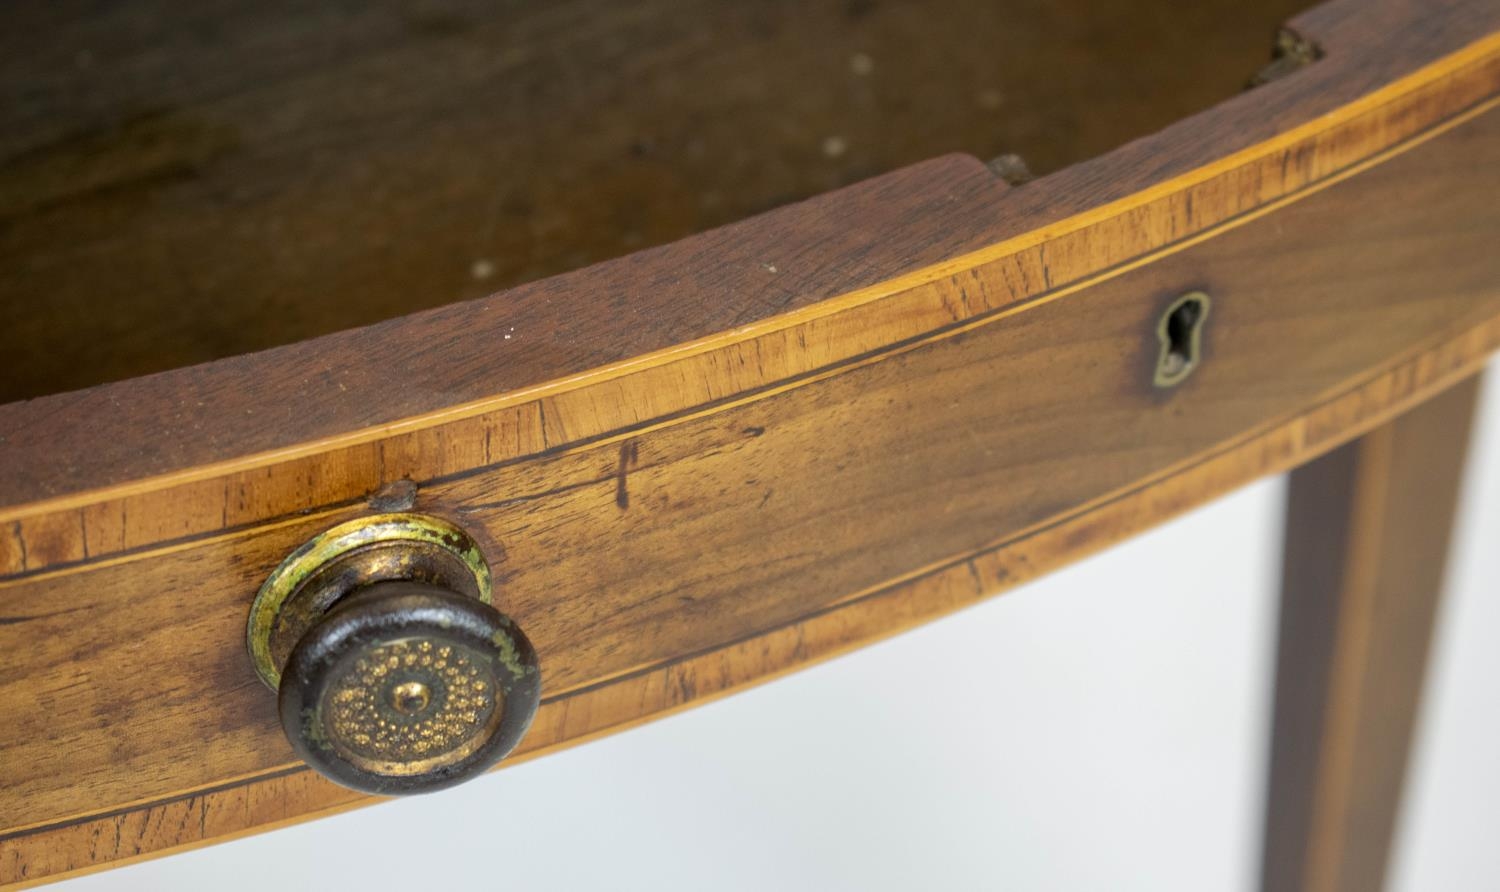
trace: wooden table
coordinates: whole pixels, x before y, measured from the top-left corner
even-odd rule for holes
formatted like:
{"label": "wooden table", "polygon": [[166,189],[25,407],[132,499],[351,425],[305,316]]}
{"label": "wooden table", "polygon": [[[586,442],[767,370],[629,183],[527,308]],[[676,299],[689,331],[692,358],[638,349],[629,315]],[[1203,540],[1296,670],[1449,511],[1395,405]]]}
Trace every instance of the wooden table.
{"label": "wooden table", "polygon": [[[650,719],[829,657],[1021,584],[1257,478],[1292,471],[1263,887],[1372,890],[1382,883],[1480,370],[1500,339],[1500,8],[1493,3],[1336,0],[1289,19],[1266,82],[1195,114],[1211,60],[1247,72],[1230,52],[1189,57],[1182,45],[1231,46],[1244,23],[1221,12],[1163,27],[1166,4],[1100,4],[1108,47],[1130,47],[1139,67],[1058,63],[1071,37],[1046,11],[1011,20],[1022,94],[987,85],[1004,55],[963,37],[984,19],[967,3],[946,17],[858,4],[833,10],[570,3],[488,17],[468,8],[404,18],[384,5],[293,16],[208,4],[175,20],[140,10],[85,16],[57,6],[12,10],[0,197],[1,369],[0,544],[0,883],[28,883],[135,860],[368,803],[295,760],[243,644],[255,591],[296,545],[337,524],[392,510],[414,510],[461,525],[488,555],[498,605],[527,631],[542,661],[542,707],[515,757],[531,757]],[[953,150],[988,123],[1012,103],[1022,124],[994,154],[1038,133],[1037,180]],[[1063,98],[1114,88],[1130,114],[1066,115]],[[1176,76],[1183,89],[1129,106]]]}

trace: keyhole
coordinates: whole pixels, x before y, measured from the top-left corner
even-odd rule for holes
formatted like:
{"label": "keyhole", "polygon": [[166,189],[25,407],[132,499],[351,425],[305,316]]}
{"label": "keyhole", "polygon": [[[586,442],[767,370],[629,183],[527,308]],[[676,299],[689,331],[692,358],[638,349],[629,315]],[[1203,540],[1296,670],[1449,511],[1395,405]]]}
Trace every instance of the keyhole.
{"label": "keyhole", "polygon": [[1177,299],[1163,316],[1158,326],[1158,334],[1162,345],[1154,380],[1155,386],[1164,388],[1176,386],[1194,370],[1200,361],[1201,345],[1201,330],[1209,312],[1210,297],[1204,292],[1190,292]]}

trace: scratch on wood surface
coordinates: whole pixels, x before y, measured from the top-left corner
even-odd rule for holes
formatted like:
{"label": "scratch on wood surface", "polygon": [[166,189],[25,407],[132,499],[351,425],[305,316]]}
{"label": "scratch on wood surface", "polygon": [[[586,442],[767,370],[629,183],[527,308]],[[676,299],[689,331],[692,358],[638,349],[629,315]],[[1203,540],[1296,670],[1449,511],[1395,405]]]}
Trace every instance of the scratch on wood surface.
{"label": "scratch on wood surface", "polygon": [[629,496],[627,479],[629,468],[637,463],[638,457],[638,450],[637,441],[633,438],[621,443],[618,468],[616,476],[616,504],[622,511],[629,508]]}
{"label": "scratch on wood surface", "polygon": [[15,625],[34,620],[44,619],[80,611],[87,608],[81,607],[76,607],[63,610],[40,614],[17,616],[0,616],[0,626]]}
{"label": "scratch on wood surface", "polygon": [[20,566],[22,571],[29,569],[28,550],[25,535],[20,522],[16,521],[12,525],[13,537],[17,544],[19,550]]}

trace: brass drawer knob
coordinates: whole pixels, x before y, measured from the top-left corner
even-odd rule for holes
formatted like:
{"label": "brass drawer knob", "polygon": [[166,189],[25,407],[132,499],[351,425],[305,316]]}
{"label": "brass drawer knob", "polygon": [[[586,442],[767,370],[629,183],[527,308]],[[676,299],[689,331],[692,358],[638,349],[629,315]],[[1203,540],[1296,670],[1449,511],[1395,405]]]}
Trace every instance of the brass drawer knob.
{"label": "brass drawer knob", "polygon": [[513,749],[529,726],[539,703],[540,675],[534,648],[514,622],[491,606],[491,575],[475,543],[460,529],[439,519],[413,513],[364,518],[333,528],[298,548],[265,582],[252,608],[247,638],[251,656],[262,679],[277,691],[282,728],[296,753],[322,775],[353,789],[386,795],[425,792],[456,784],[485,771]]}

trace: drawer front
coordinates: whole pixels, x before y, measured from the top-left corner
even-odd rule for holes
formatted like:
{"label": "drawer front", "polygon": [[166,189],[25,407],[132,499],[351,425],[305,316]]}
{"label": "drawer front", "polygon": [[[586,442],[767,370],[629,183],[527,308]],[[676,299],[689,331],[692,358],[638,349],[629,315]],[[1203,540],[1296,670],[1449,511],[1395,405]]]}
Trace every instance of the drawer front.
{"label": "drawer front", "polygon": [[[453,521],[471,532],[491,558],[497,602],[527,630],[542,659],[545,700],[522,752],[534,752],[658,713],[964,604],[1233,485],[1333,446],[1413,399],[1472,369],[1500,334],[1500,221],[1490,204],[1500,189],[1500,116],[1489,112],[1363,173],[1089,280],[719,404],[621,429],[576,446],[424,481],[380,496]],[[374,509],[356,503],[3,582],[0,695],[9,716],[0,762],[0,811],[17,831],[89,820],[89,814],[143,801],[181,801],[229,782],[302,776],[242,645],[249,602],[268,573],[308,536]],[[1174,388],[1157,384],[1162,317],[1188,291],[1209,295],[1197,367]],[[306,777],[296,780],[332,805],[353,798]]]}

